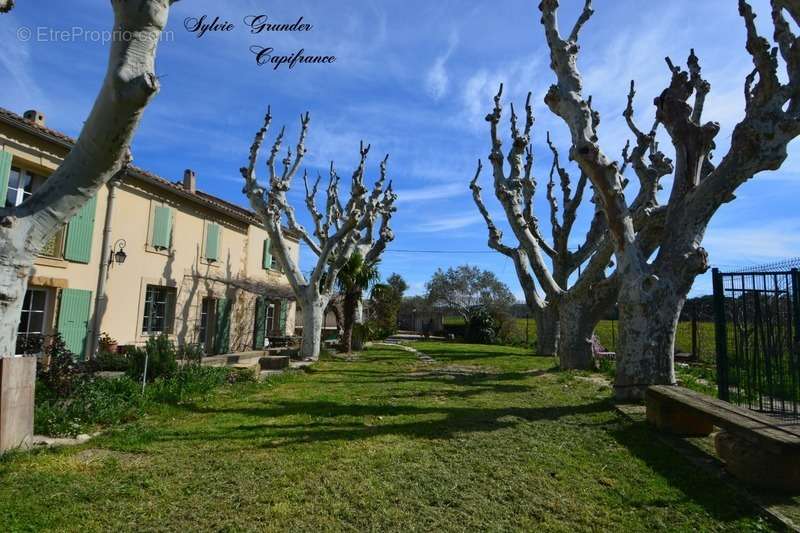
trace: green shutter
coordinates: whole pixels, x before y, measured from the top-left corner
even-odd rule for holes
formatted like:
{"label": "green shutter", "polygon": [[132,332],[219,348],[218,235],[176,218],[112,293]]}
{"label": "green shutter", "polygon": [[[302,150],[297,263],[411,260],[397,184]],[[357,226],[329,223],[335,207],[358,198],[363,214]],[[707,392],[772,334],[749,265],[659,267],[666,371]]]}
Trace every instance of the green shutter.
{"label": "green shutter", "polygon": [[210,261],[217,261],[219,258],[219,249],[220,225],[213,223],[209,223],[207,226],[206,235],[205,258]]}
{"label": "green shutter", "polygon": [[75,262],[89,264],[91,256],[92,241],[96,207],[96,197],[92,197],[70,221],[68,225],[66,245],[64,255],[65,259]]}
{"label": "green shutter", "polygon": [[0,208],[4,207],[5,205],[10,174],[12,158],[12,154],[10,152],[0,151]]}
{"label": "green shutter", "polygon": [[287,316],[288,312],[289,300],[283,299],[280,304],[279,330],[281,335],[286,335],[286,324]]}
{"label": "green shutter", "polygon": [[232,302],[228,299],[219,299],[217,302],[217,307],[216,311],[217,317],[214,344],[215,354],[225,354],[229,352],[230,324],[231,306]]}
{"label": "green shutter", "polygon": [[256,300],[253,349],[256,350],[261,350],[264,348],[266,333],[266,322],[268,302],[262,297],[258,297]]}
{"label": "green shutter", "polygon": [[71,289],[63,289],[61,293],[61,299],[58,322],[58,330],[68,349],[81,359],[83,359],[87,340],[92,292],[87,290]]}
{"label": "green shutter", "polygon": [[269,237],[263,241],[262,259],[262,263],[263,269],[268,270],[271,268],[272,260],[271,247],[271,243]]}
{"label": "green shutter", "polygon": [[153,230],[151,244],[154,248],[169,249],[171,244],[172,220],[172,210],[168,207],[159,206],[155,208]]}

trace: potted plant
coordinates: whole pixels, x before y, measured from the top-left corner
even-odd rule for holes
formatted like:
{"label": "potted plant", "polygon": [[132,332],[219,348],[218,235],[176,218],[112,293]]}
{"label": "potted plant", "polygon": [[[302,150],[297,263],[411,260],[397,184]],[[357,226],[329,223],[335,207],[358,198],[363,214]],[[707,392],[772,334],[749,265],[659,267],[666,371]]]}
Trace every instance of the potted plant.
{"label": "potted plant", "polygon": [[118,341],[114,339],[107,333],[103,332],[100,337],[99,342],[99,347],[100,351],[113,354],[117,353],[118,345]]}

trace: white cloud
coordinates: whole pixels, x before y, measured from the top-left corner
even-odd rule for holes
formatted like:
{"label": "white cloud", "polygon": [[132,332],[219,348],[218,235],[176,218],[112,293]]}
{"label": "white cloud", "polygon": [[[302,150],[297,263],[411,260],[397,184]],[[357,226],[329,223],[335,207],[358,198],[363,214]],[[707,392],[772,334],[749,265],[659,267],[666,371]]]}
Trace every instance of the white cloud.
{"label": "white cloud", "polygon": [[800,218],[786,218],[766,221],[744,227],[724,227],[711,229],[704,240],[703,244],[709,252],[712,264],[736,265],[761,263],[793,257],[800,256]]}
{"label": "white cloud", "polygon": [[453,183],[445,185],[428,187],[424,187],[413,189],[400,189],[395,192],[398,194],[398,203],[403,203],[427,201],[454,197],[469,194],[469,191],[464,183]]}
{"label": "white cloud", "polygon": [[449,84],[449,76],[446,68],[446,64],[458,45],[458,34],[454,31],[450,34],[448,46],[444,53],[438,56],[429,70],[426,77],[426,91],[436,100],[441,99],[447,92]]}
{"label": "white cloud", "polygon": [[436,233],[460,229],[471,225],[481,221],[480,216],[476,213],[471,214],[440,217],[423,222],[419,224],[411,230],[420,233]]}

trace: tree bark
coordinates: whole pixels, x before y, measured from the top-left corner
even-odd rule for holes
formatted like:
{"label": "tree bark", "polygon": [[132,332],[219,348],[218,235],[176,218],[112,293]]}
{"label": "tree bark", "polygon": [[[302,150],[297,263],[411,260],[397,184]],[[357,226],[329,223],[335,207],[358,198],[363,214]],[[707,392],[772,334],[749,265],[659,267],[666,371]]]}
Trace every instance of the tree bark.
{"label": "tree bark", "polygon": [[619,330],[618,353],[616,368],[615,395],[620,401],[641,400],[648,386],[653,385],[672,385],[676,384],[674,365],[674,349],[675,335],[679,316],[686,298],[686,292],[679,289],[667,278],[655,279],[653,275],[630,282],[626,282],[619,295]]}
{"label": "tree bark", "polygon": [[537,346],[537,355],[548,356],[554,356],[557,354],[560,334],[560,329],[558,318],[558,310],[549,305],[536,314]]}
{"label": "tree bark", "polygon": [[558,345],[558,356],[560,368],[565,370],[569,369],[586,370],[592,369],[594,365],[591,347],[591,339],[598,321],[598,313],[592,309],[586,300],[564,298],[560,304],[559,309],[559,319],[560,327],[564,334],[560,337]]}
{"label": "tree bark", "polygon": [[343,324],[343,330],[341,342],[341,348],[344,353],[351,353],[352,349],[352,342],[353,332],[357,317],[358,304],[361,299],[362,293],[359,289],[345,292],[343,305],[344,309]]}
{"label": "tree bark", "polygon": [[[105,79],[79,137],[60,166],[30,198],[19,206],[8,208],[0,206],[0,356],[14,355],[17,331],[22,305],[34,259],[48,239],[113,177],[129,160],[129,146],[145,108],[159,88],[155,71],[156,48],[167,20],[172,0],[148,0],[140,2],[113,0],[112,5],[115,16],[115,36],[121,28],[128,37],[117,37],[113,40]],[[14,2],[0,3],[0,11],[12,7]]]}
{"label": "tree bark", "polygon": [[25,260],[19,257],[13,258],[1,253],[0,258],[0,301],[0,356],[12,356],[16,354],[16,339],[23,302],[32,268],[33,259]]}
{"label": "tree bark", "polygon": [[322,342],[321,337],[325,316],[325,310],[327,302],[319,298],[315,299],[305,298],[301,302],[302,307],[303,327],[303,333],[301,351],[301,355],[303,359],[315,361],[319,359]]}

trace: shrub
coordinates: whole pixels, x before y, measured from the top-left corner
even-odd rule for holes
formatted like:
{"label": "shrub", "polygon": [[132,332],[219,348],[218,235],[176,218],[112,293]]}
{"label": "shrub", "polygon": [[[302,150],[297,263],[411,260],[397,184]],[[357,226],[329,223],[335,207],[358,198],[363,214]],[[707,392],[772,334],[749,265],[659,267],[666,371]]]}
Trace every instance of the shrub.
{"label": "shrub", "polygon": [[138,348],[129,349],[130,367],[129,374],[136,379],[141,379],[144,373],[145,360],[147,364],[147,381],[151,382],[160,377],[167,377],[175,373],[177,369],[176,354],[175,348],[173,344],[166,335],[159,335],[159,336],[148,339],[144,349]]}
{"label": "shrub", "polygon": [[475,307],[470,312],[470,317],[467,329],[466,340],[471,343],[486,344],[493,344],[495,341],[495,323],[491,314],[483,307]]}
{"label": "shrub", "polygon": [[254,368],[232,368],[229,372],[227,378],[228,383],[251,383],[257,381],[257,377],[256,372]]}
{"label": "shrub", "polygon": [[44,386],[57,397],[66,397],[70,395],[78,370],[74,355],[67,347],[60,335],[56,334],[53,338],[51,343],[46,346],[44,352],[45,357],[38,360],[37,369],[37,376]]}
{"label": "shrub", "polygon": [[105,371],[121,371],[125,372],[129,370],[131,365],[130,358],[127,353],[119,353],[104,351],[100,351],[94,359],[86,362],[85,369],[90,372]]}
{"label": "shrub", "polygon": [[230,369],[217,367],[208,367],[189,365],[181,368],[168,377],[157,379],[151,384],[146,387],[146,395],[149,400],[160,403],[176,404],[191,400],[204,398],[220,385],[226,383]]}
{"label": "shrub", "polygon": [[192,344],[186,344],[180,347],[177,352],[178,358],[192,364],[200,364],[205,355],[205,351],[203,345],[198,343],[194,343]]}
{"label": "shrub", "polygon": [[58,398],[45,386],[37,387],[34,423],[36,433],[57,436],[75,436],[90,427],[99,424],[106,425],[119,423],[135,418],[141,411],[145,404],[138,384],[127,376],[111,380],[82,377],[75,380],[74,387],[69,398]]}

